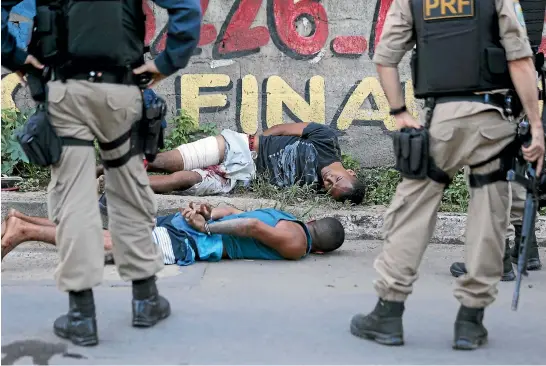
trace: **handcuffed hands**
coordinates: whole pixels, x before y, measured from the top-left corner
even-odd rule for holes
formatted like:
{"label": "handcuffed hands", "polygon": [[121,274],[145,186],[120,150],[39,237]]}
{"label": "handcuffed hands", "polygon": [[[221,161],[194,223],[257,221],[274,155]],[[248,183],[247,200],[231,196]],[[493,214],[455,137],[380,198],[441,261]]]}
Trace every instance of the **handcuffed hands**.
{"label": "handcuffed hands", "polygon": [[198,214],[202,215],[207,221],[212,219],[212,208],[210,204],[204,203],[200,204],[198,203],[190,202],[189,205],[190,208],[195,210]]}
{"label": "handcuffed hands", "polygon": [[185,219],[186,221],[191,227],[200,232],[205,233],[205,227],[206,219],[199,213],[194,209],[189,207],[188,207],[184,209],[180,209],[181,214]]}

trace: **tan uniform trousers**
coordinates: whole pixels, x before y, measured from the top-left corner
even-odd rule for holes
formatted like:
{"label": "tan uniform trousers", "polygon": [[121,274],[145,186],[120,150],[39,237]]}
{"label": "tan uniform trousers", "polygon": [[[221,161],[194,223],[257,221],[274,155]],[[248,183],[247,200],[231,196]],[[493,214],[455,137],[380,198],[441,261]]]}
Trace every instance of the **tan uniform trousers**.
{"label": "tan uniform trousers", "polygon": [[[51,179],[48,189],[48,204],[49,218],[57,224],[56,241],[60,257],[60,262],[55,272],[56,285],[63,291],[78,291],[99,285],[102,281],[104,265],[104,247],[101,222],[96,193],[95,152],[92,146],[64,146],[60,161],[51,168]],[[163,268],[162,256],[152,241],[152,232],[157,206],[143,163],[143,156],[133,156],[123,167],[106,169],[106,194],[109,206],[109,228],[113,242],[113,253],[120,276],[124,281],[142,279],[152,276]],[[132,124],[141,118],[143,101],[140,90],[135,86],[99,83],[76,80],[69,80],[64,84],[59,81],[49,82],[48,105],[51,122],[58,135],[87,140],[97,138],[99,142],[111,142],[129,130]],[[116,149],[101,152],[101,157],[108,160],[122,157],[130,148],[131,142],[127,141]]]}
{"label": "tan uniform trousers", "polygon": [[[507,239],[513,237],[515,233],[514,229],[514,225],[518,225],[521,226],[522,224],[526,194],[526,190],[522,185],[517,183],[509,182],[509,209],[507,213],[510,219],[509,225],[507,229],[506,237]],[[465,167],[464,172],[465,178],[468,183],[469,168]],[[538,221],[538,214],[536,219]]]}
{"label": "tan uniform trousers", "polygon": [[[403,179],[397,188],[395,196],[384,218],[384,243],[383,250],[373,264],[380,277],[374,284],[379,297],[388,301],[405,301],[408,295],[412,293],[414,283],[418,277],[418,268],[435,227],[438,209],[443,195],[444,185],[428,179],[424,180]],[[457,279],[454,295],[465,306],[475,308],[485,307],[494,301],[497,293],[496,286],[502,275],[502,259],[504,251],[504,238],[508,222],[508,182],[501,181],[473,189],[469,204],[466,231],[465,249],[467,273]],[[504,119],[501,113],[495,110],[490,110],[460,118],[451,119],[439,115],[436,109],[430,128],[430,143],[431,153],[438,167],[447,172],[452,178],[464,165],[473,165],[484,161],[498,153],[515,138],[516,126]],[[500,162],[497,160],[472,170],[473,173],[484,174],[497,170]]]}

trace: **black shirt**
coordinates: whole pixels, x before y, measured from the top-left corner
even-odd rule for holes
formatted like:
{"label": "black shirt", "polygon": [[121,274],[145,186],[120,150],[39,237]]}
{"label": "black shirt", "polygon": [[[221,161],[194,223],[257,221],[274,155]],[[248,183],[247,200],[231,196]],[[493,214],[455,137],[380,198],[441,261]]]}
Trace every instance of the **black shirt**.
{"label": "black shirt", "polygon": [[336,133],[334,130],[322,124],[311,123],[304,129],[301,137],[293,136],[260,136],[258,156],[256,160],[257,173],[267,173],[271,184],[281,187],[291,186],[297,184],[302,185],[306,184],[311,185],[317,184],[323,186],[321,171],[324,167],[341,160],[341,151]]}

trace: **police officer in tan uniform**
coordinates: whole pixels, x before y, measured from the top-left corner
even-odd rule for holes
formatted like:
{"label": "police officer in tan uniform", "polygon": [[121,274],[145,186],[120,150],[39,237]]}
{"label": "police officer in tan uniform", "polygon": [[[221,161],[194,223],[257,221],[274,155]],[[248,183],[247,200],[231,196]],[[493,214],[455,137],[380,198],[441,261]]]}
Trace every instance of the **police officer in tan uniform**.
{"label": "police officer in tan uniform", "polygon": [[373,311],[368,315],[356,314],[351,321],[351,333],[387,345],[400,345],[404,343],[402,319],[405,299],[412,293],[414,281],[418,278],[418,268],[434,229],[438,210],[446,184],[465,164],[471,167],[471,200],[469,204],[466,232],[466,262],[468,273],[458,278],[454,294],[461,305],[455,321],[454,349],[473,349],[487,342],[487,331],[482,322],[485,308],[495,300],[498,282],[501,276],[505,234],[508,223],[508,183],[500,170],[502,158],[512,151],[508,148],[515,139],[516,127],[505,111],[506,91],[515,88],[531,124],[532,143],[522,150],[527,161],[536,161],[540,172],[544,153],[544,134],[538,109],[537,80],[520,4],[513,0],[394,0],[388,12],[382,36],[373,58],[384,91],[399,129],[406,128],[416,133],[421,126],[406,110],[397,66],[405,54],[416,45],[416,52],[412,55],[413,79],[416,98],[426,98],[432,117],[427,122],[431,167],[424,178],[412,179],[404,177],[384,218],[384,248],[373,264],[379,276],[374,285],[379,299]]}
{"label": "police officer in tan uniform", "polygon": [[[48,189],[48,215],[57,227],[56,240],[61,258],[55,273],[58,289],[69,293],[69,311],[54,322],[53,333],[80,346],[93,346],[99,343],[93,288],[102,282],[104,267],[104,249],[101,220],[96,202],[95,159],[94,138],[98,140],[101,159],[106,167],[107,195],[109,204],[109,226],[114,244],[113,252],[120,277],[126,281],[132,281],[132,326],[149,328],[170,315],[170,303],[158,293],[155,275],[164,267],[161,254],[151,240],[157,206],[142,162],[144,149],[135,148],[150,135],[143,136],[136,124],[143,116],[143,97],[140,88],[150,87],[187,65],[199,39],[202,13],[199,0],[153,0],[157,5],[169,11],[166,47],[155,59],[144,62],[145,15],[140,0],[114,1],[77,1],[63,2],[43,0],[38,2],[31,47],[41,54],[33,55],[48,66],[51,72],[47,77],[47,109],[51,126],[63,143],[59,160],[51,163],[51,179]],[[7,27],[7,14],[20,0],[2,1],[2,60],[14,71],[23,71],[23,62],[45,70],[42,64],[35,64],[33,57],[17,46]]]}

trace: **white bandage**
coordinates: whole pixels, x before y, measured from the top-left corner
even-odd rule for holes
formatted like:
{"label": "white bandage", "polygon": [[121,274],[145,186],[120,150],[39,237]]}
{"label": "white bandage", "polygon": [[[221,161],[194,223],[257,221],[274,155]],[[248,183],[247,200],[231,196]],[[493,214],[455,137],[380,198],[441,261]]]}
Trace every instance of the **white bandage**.
{"label": "white bandage", "polygon": [[188,171],[199,168],[205,168],[214,165],[220,164],[220,152],[216,138],[211,136],[191,143],[179,146],[178,149],[182,156],[184,163],[184,170]]}

